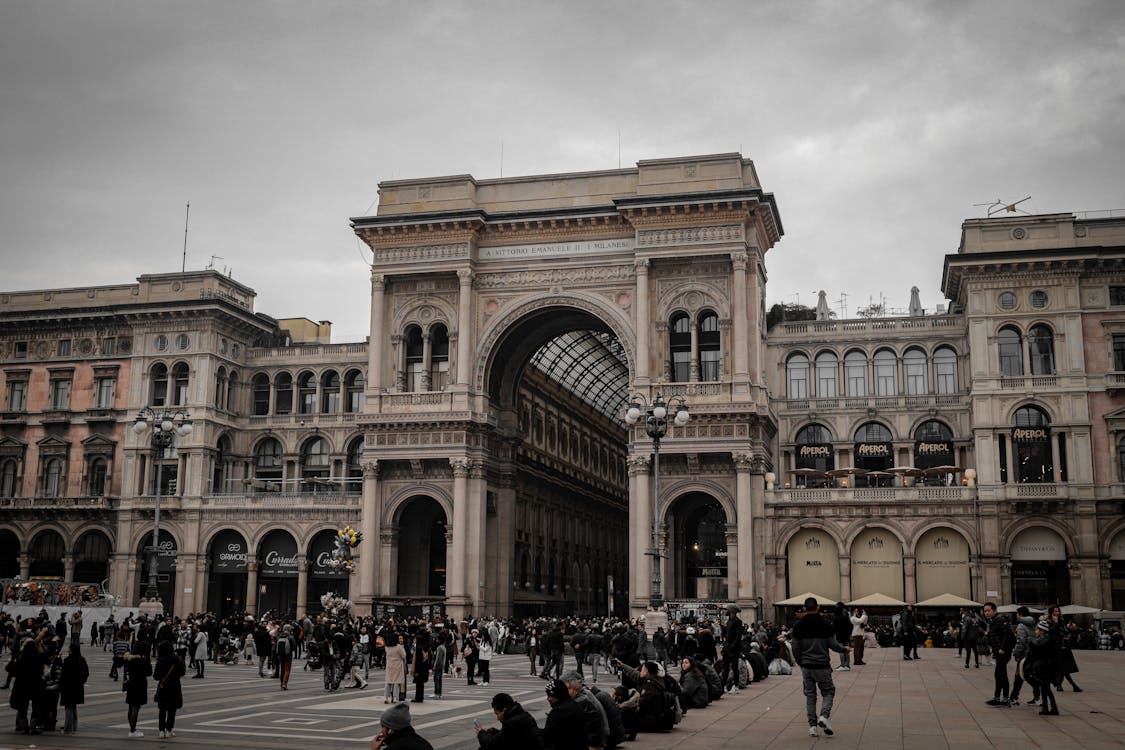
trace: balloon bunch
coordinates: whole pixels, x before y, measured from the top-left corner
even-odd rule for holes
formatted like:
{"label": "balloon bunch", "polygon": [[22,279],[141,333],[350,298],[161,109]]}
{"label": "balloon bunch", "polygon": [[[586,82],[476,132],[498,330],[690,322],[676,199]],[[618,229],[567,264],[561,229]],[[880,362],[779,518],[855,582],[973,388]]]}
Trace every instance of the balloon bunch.
{"label": "balloon bunch", "polygon": [[331,568],[349,573],[355,569],[355,563],[351,552],[363,541],[363,535],[349,525],[338,531],[334,541],[334,547],[326,564]]}
{"label": "balloon bunch", "polygon": [[320,597],[320,600],[325,613],[332,615],[346,614],[351,606],[350,600],[344,598],[332,592],[328,592]]}

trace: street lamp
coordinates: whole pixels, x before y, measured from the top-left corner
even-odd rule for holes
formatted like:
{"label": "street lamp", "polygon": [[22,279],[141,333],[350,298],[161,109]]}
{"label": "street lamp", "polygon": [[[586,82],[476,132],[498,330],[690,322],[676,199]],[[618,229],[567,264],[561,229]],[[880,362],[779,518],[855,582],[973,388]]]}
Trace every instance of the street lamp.
{"label": "street lamp", "polygon": [[154,522],[151,546],[149,550],[149,573],[144,598],[153,601],[160,600],[157,585],[157,573],[159,541],[162,464],[165,450],[173,445],[175,435],[185,437],[192,432],[192,425],[189,414],[185,411],[178,410],[174,412],[163,411],[157,412],[146,406],[138,413],[133,429],[138,436],[151,429],[151,442],[157,467],[156,476]]}
{"label": "street lamp", "polygon": [[[649,553],[652,557],[652,574],[650,598],[650,606],[652,610],[659,610],[663,604],[661,577],[661,555],[659,533],[659,514],[660,480],[659,461],[661,440],[667,434],[669,405],[661,394],[657,394],[650,404],[643,394],[637,393],[632,396],[624,418],[627,425],[636,425],[644,415],[646,433],[653,440],[654,471],[652,506],[652,547]],[[690,419],[686,400],[682,397],[676,396],[671,399],[676,402],[672,423],[679,427],[685,426]]]}

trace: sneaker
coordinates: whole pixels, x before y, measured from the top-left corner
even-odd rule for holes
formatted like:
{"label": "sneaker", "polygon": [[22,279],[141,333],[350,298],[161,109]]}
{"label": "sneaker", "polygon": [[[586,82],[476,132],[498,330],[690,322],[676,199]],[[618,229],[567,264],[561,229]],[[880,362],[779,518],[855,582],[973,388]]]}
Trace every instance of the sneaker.
{"label": "sneaker", "polygon": [[1079,687],[1075,686],[1074,688],[1073,686],[1073,692],[1077,693],[1082,692],[1083,692],[1083,689]]}
{"label": "sneaker", "polygon": [[808,733],[810,737],[818,737],[818,730],[816,726],[810,726],[808,729]]}
{"label": "sneaker", "polygon": [[818,726],[822,728],[827,736],[833,736],[833,730],[830,721],[828,717],[823,715],[818,718]]}
{"label": "sneaker", "polygon": [[987,701],[986,700],[986,704],[992,706],[1003,706],[1008,705],[1008,701],[998,698],[994,698]]}
{"label": "sneaker", "polygon": [[730,690],[730,694],[733,695],[738,695],[740,691],[740,689],[736,686],[732,686]]}
{"label": "sneaker", "polygon": [[1017,699],[1013,700],[1009,700],[1008,706],[1012,707],[1016,707],[1020,705],[1020,701]]}
{"label": "sneaker", "polygon": [[480,684],[483,686],[489,686],[489,682],[485,681]]}
{"label": "sneaker", "polygon": [[160,731],[158,736],[162,739],[166,739],[166,731]]}
{"label": "sneaker", "polygon": [[912,660],[912,657],[908,656],[904,656],[903,659],[908,661]]}
{"label": "sneaker", "polygon": [[169,739],[177,737],[174,731],[168,731],[167,734],[167,738]]}
{"label": "sneaker", "polygon": [[144,736],[143,732],[139,731],[132,731],[127,735],[131,738],[143,738]]}

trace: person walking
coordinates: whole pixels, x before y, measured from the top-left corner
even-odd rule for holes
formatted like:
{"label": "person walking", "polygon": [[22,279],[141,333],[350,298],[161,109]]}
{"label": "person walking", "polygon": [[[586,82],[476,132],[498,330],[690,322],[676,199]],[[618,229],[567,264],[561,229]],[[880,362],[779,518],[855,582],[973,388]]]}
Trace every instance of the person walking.
{"label": "person walking", "polygon": [[[281,690],[287,690],[288,683],[291,676],[294,654],[297,648],[291,624],[284,624],[277,640],[276,659]],[[362,685],[366,688],[366,679]]]}
{"label": "person walking", "polygon": [[176,712],[183,707],[183,700],[181,679],[186,673],[186,667],[180,656],[176,654],[171,641],[160,641],[157,648],[157,658],[153,673],[153,679],[157,684],[154,697],[158,710],[158,728],[161,739],[173,738],[176,736],[174,731]]}
{"label": "person walking", "polygon": [[442,682],[448,662],[449,640],[448,634],[442,624],[438,623],[434,634],[431,640],[435,644],[433,649],[432,670],[434,688],[430,697],[441,700],[442,694]]}
{"label": "person walking", "polygon": [[854,658],[851,662],[856,666],[862,666],[866,663],[863,660],[866,634],[865,630],[868,622],[868,617],[865,611],[858,607],[853,609],[850,619],[852,626],[851,639],[854,652]]}
{"label": "person walking", "polygon": [[980,668],[980,651],[978,642],[981,632],[981,623],[976,614],[962,607],[961,635],[965,650],[965,669],[969,668],[970,657],[974,658],[975,668]]}
{"label": "person walking", "polygon": [[537,676],[537,660],[539,652],[539,632],[536,628],[532,628],[528,634],[526,651],[530,665],[530,676]]}
{"label": "person walking", "polygon": [[462,652],[465,662],[465,668],[467,676],[467,685],[477,685],[474,679],[478,663],[479,654],[478,631],[474,628],[464,640],[464,647]]}
{"label": "person walking", "polygon": [[84,703],[84,686],[89,677],[89,669],[87,661],[81,654],[79,642],[72,639],[68,656],[63,660],[59,683],[60,702],[64,709],[64,734],[70,734],[77,731],[77,706]]}
{"label": "person walking", "polygon": [[1058,691],[1063,691],[1063,679],[1068,682],[1074,692],[1083,692],[1082,688],[1076,685],[1071,676],[1079,671],[1073,652],[1072,635],[1063,623],[1061,609],[1058,605],[1051,605],[1048,610],[1048,617],[1051,621],[1054,628],[1058,634],[1059,653],[1058,658],[1058,678],[1055,686]]}
{"label": "person walking", "polygon": [[125,656],[124,671],[125,680],[123,687],[128,708],[129,738],[143,738],[144,734],[136,728],[141,707],[148,703],[148,678],[152,673],[152,667],[143,651],[142,643],[135,641],[131,651]]}
{"label": "person walking", "polygon": [[428,680],[432,664],[432,647],[430,633],[426,628],[420,628],[415,637],[412,659],[412,670],[415,687],[415,696],[412,702],[419,703],[424,702],[425,685]]}
{"label": "person walking", "polygon": [[987,636],[988,645],[994,659],[994,698],[986,702],[992,706],[1010,706],[1009,693],[1010,688],[1007,667],[1012,655],[1016,642],[1016,636],[1007,619],[997,613],[997,605],[993,602],[986,602],[983,608],[983,614],[988,625]]}
{"label": "person walking", "polygon": [[[835,691],[829,650],[841,652],[848,650],[837,642],[832,624],[820,615],[818,602],[815,597],[808,597],[804,602],[805,612],[792,631],[792,646],[795,658],[802,671],[807,716],[809,727],[808,735],[812,737],[818,736],[818,726],[829,736],[834,735],[830,719]],[[821,711],[817,712],[817,688],[822,699]]]}
{"label": "person walking", "polygon": [[[1034,636],[1036,623],[1034,618],[1030,616],[1030,610],[1025,605],[1017,608],[1017,625],[1015,629],[1016,642],[1012,652],[1012,656],[1015,662],[1015,676],[1010,697],[1010,706],[1018,706],[1021,689],[1025,681],[1024,673],[1029,653],[1029,639]],[[1038,705],[1040,693],[1038,685],[1033,681],[1028,681],[1032,688],[1033,696],[1027,705]]]}
{"label": "person walking", "polygon": [[38,734],[42,731],[34,724],[35,716],[29,716],[29,708],[41,699],[40,694],[43,690],[43,673],[46,660],[35,639],[28,638],[23,644],[18,657],[7,665],[8,674],[14,679],[9,698],[9,704],[16,712],[16,732],[26,734]]}
{"label": "person walking", "polygon": [[[842,644],[851,643],[852,625],[846,605],[842,602],[838,602],[836,606],[832,621],[834,633],[838,642]],[[850,671],[851,657],[850,652],[846,651],[839,655],[840,664],[835,671]]]}
{"label": "person walking", "polygon": [[1053,624],[1049,619],[1043,619],[1037,623],[1035,635],[1029,640],[1030,658],[1035,679],[1039,684],[1041,695],[1040,715],[1059,715],[1057,704],[1052,688],[1058,678],[1058,646]]}
{"label": "person walking", "polygon": [[192,678],[195,679],[204,679],[204,666],[208,656],[208,649],[209,639],[207,633],[197,625],[193,626],[192,643],[192,651],[195,663],[196,673]]}

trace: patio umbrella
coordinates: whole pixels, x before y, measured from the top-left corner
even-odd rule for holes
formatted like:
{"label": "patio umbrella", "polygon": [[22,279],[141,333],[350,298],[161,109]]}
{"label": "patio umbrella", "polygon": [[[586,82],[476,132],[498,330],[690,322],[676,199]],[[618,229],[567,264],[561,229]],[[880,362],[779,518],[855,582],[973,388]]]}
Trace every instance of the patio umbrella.
{"label": "patio umbrella", "polygon": [[837,478],[852,475],[860,475],[867,474],[868,470],[856,467],[846,467],[842,468],[830,470],[826,472],[829,477]]}
{"label": "patio umbrella", "polygon": [[962,473],[963,469],[960,467],[949,465],[941,465],[943,466],[932,467],[924,470],[923,473],[926,476],[931,476],[941,474],[951,474]]}
{"label": "patio umbrella", "polygon": [[848,603],[848,607],[901,607],[906,605],[906,602],[894,598],[880,593],[874,593]]}
{"label": "patio umbrella", "polygon": [[948,593],[946,593],[917,603],[916,607],[980,607],[984,605],[977,602]]}
{"label": "patio umbrella", "polygon": [[797,469],[790,470],[786,473],[797,476],[818,477],[826,477],[827,473],[823,471],[810,468],[799,468]]}
{"label": "patio umbrella", "polygon": [[1078,615],[1093,614],[1102,611],[1101,609],[1097,608],[1080,605],[1071,604],[1060,607],[1060,610],[1063,615]]}
{"label": "patio umbrella", "polygon": [[[1003,605],[997,608],[997,613],[1006,614],[1015,613],[1020,605],[1016,604],[1006,604],[1008,605]],[[1039,609],[1032,607],[1028,607],[1030,614],[1045,614],[1044,610]]]}
{"label": "patio umbrella", "polygon": [[918,477],[923,476],[924,472],[921,470],[914,467],[898,466],[887,470],[893,474],[905,476]]}
{"label": "patio umbrella", "polygon": [[885,479],[892,478],[896,475],[888,471],[873,470],[866,473],[866,478],[870,478]]}
{"label": "patio umbrella", "polygon": [[836,600],[817,594],[806,592],[775,603],[775,606],[803,606],[806,599],[810,597],[815,598],[820,606],[833,606],[837,603]]}

